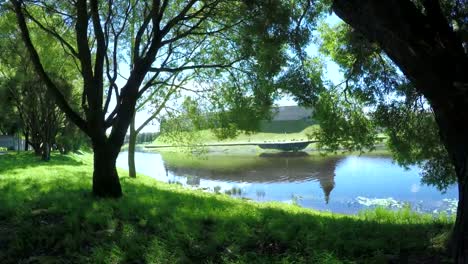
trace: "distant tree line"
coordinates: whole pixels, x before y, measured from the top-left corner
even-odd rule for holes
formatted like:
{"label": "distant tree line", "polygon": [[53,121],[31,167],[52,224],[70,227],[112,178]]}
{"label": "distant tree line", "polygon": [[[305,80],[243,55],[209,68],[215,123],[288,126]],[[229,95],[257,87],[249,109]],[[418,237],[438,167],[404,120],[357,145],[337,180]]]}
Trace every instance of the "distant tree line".
{"label": "distant tree line", "polygon": [[[143,133],[139,133],[136,137],[136,144],[150,143],[154,141],[160,134],[160,132],[141,132]],[[129,142],[130,136],[126,134],[124,143],[126,144]]]}

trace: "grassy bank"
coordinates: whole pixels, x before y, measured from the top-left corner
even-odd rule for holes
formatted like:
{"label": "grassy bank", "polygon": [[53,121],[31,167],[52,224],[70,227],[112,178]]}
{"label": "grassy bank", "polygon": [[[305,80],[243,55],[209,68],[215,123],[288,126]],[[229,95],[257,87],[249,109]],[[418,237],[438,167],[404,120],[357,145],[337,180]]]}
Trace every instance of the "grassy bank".
{"label": "grassy bank", "polygon": [[183,189],[179,186],[161,183],[141,175],[136,179],[129,179],[124,172],[120,173],[125,196],[118,200],[96,199],[90,194],[92,158],[88,155],[53,156],[51,163],[40,162],[33,155],[9,153],[0,157],[0,263],[342,263],[385,263],[389,261],[415,263],[432,263],[445,258],[441,254],[446,237],[453,220],[442,216],[438,218],[414,213],[408,210],[393,212],[382,209],[364,212],[357,216],[348,216],[319,212],[279,203],[267,203],[263,204],[233,199],[224,195],[218,195]]}
{"label": "grassy bank", "polygon": [[[241,133],[237,137],[220,140],[216,136],[211,130],[204,130],[193,132],[181,133],[175,137],[162,134],[152,143],[138,146],[145,151],[190,153],[191,152],[223,153],[238,154],[258,154],[266,152],[278,152],[275,150],[265,150],[253,145],[236,145],[234,144],[257,143],[275,143],[301,141],[314,140],[312,135],[314,131],[318,129],[318,125],[310,125],[301,131],[292,133],[275,133],[261,132],[250,134]],[[389,154],[385,146],[382,142],[378,142],[375,150],[371,152],[375,153],[380,153]],[[317,152],[317,143],[311,143],[302,151],[309,152]],[[212,144],[226,144],[231,146],[209,146]],[[155,147],[157,148],[145,148],[146,146]],[[385,137],[383,134],[381,137]],[[176,144],[173,142],[179,142]]]}
{"label": "grassy bank", "polygon": [[[198,145],[221,144],[233,144],[254,143],[277,142],[302,141],[309,140],[311,133],[318,127],[315,125],[304,128],[301,132],[291,133],[273,133],[261,132],[250,134],[241,133],[237,137],[220,140],[216,136],[211,130],[203,130],[195,132],[187,132],[187,134],[181,133],[178,137],[178,142],[186,142],[183,144]],[[209,147],[208,150],[213,151],[221,151],[227,148],[231,150],[244,150],[251,151],[257,148],[256,146],[230,146],[228,147]],[[163,134],[154,141],[152,145],[157,146],[162,146],[173,145],[174,139]]]}
{"label": "grassy bank", "polygon": [[[236,137],[223,140],[219,140],[214,133],[210,130],[203,130],[191,133],[196,133],[196,137],[194,137],[197,142],[196,143],[208,144],[219,143],[248,143],[253,142],[257,143],[270,142],[297,141],[303,141],[308,140],[308,136],[316,129],[317,129],[317,125],[313,125],[304,129],[300,132],[292,133],[274,133],[260,132],[251,134],[247,134],[241,133]],[[170,139],[163,134],[154,141],[154,145],[166,145],[170,143]],[[185,136],[185,138],[189,138],[189,136]],[[180,136],[184,137],[183,134]]]}

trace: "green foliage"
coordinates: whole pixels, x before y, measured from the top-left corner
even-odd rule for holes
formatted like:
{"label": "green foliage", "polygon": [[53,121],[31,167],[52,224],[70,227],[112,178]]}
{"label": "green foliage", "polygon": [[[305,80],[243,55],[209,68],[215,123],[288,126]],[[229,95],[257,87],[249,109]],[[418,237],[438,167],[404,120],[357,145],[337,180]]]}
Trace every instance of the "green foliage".
{"label": "green foliage", "polygon": [[260,95],[250,96],[238,86],[223,86],[216,97],[212,97],[214,104],[210,112],[209,126],[220,139],[224,139],[236,137],[241,131],[245,131],[247,133],[258,131],[260,127],[260,120],[270,119],[270,107],[272,103],[269,99],[269,97]]}
{"label": "green foliage", "polygon": [[416,111],[406,103],[393,101],[392,103],[385,105],[379,105],[374,114],[375,120],[388,136],[387,144],[392,153],[395,153],[394,157],[398,163],[403,165],[418,164],[424,168],[422,181],[427,184],[436,186],[439,190],[443,191],[456,182],[456,176],[454,170],[447,153],[440,141],[437,125],[434,119],[433,113],[426,110]]}
{"label": "green foliage", "polygon": [[232,198],[222,194],[218,195],[184,189],[177,185],[165,184],[140,175],[137,179],[121,178],[125,196],[119,200],[109,199],[95,199],[89,191],[92,173],[92,155],[77,155],[57,156],[48,164],[41,163],[32,154],[8,154],[0,159],[0,252],[1,263],[36,262],[117,263],[141,262],[148,263],[184,263],[193,262],[216,263],[384,263],[393,260],[431,261],[442,256],[448,233],[454,218],[445,216],[435,217],[412,212],[407,208],[401,211],[389,211],[381,208],[352,216],[320,212],[280,203],[256,203]]}
{"label": "green foliage", "polygon": [[236,137],[241,133],[251,133],[260,129],[260,121],[270,119],[270,109],[273,105],[274,100],[282,93],[289,93],[294,94],[300,104],[313,104],[317,98],[316,93],[323,88],[321,77],[322,62],[317,58],[310,59],[305,55],[304,48],[311,39],[310,31],[328,6],[327,1],[291,1],[276,0],[272,1],[242,1],[237,4],[239,13],[234,13],[232,8],[220,11],[226,21],[242,19],[235,31],[228,31],[222,39],[213,41],[203,56],[203,60],[226,62],[227,54],[232,54],[237,57],[231,67],[201,71],[197,71],[195,79],[213,90],[208,96],[208,102],[204,110],[204,115],[208,117],[205,124],[221,139]]}
{"label": "green foliage", "polygon": [[[82,133],[77,130],[72,123],[65,119],[64,114],[58,109],[52,96],[45,85],[34,70],[15,24],[15,15],[11,12],[6,12],[0,19],[0,61],[1,77],[0,90],[2,101],[0,109],[0,127],[16,122],[16,129],[21,128],[23,134],[28,135],[28,139],[36,150],[42,143],[43,147],[46,143],[51,147],[54,143],[62,152],[76,151],[85,144],[85,139]],[[38,27],[31,21],[31,37],[35,42],[43,64],[48,70],[51,77],[64,97],[73,108],[77,108],[81,99],[77,95],[78,91],[76,87],[78,71],[74,62],[67,60],[67,54],[63,51],[62,46],[49,37],[37,33]],[[41,14],[41,10],[33,7],[29,12]],[[65,30],[64,26],[56,24],[58,31]],[[54,23],[59,23],[51,14],[50,20]],[[7,118],[11,121],[1,121]],[[7,113],[2,109],[7,108]]]}
{"label": "green foliage", "polygon": [[322,80],[324,64],[318,57],[315,58],[305,59],[301,61],[297,59],[291,60],[288,66],[288,70],[281,75],[275,87],[288,94],[293,96],[296,102],[300,105],[314,106],[318,99],[319,94],[324,91],[325,87]]}
{"label": "green foliage", "polygon": [[359,151],[372,150],[377,140],[377,130],[374,124],[367,115],[364,110],[363,104],[358,102],[352,103],[341,97],[332,91],[327,93],[322,93],[316,107],[314,117],[320,125],[318,130],[313,135],[320,140],[319,145],[320,148],[329,148],[332,152],[343,148],[352,151]]}
{"label": "green foliage", "polygon": [[161,133],[165,136],[161,137],[158,137],[158,140],[166,144],[172,144],[182,146],[193,146],[193,148],[201,144],[200,137],[200,131],[207,128],[207,114],[203,114],[200,106],[197,101],[194,100],[190,97],[186,97],[182,104],[182,108],[175,114],[169,112],[168,116],[161,121]]}
{"label": "green foliage", "polygon": [[91,150],[91,143],[89,138],[79,129],[71,122],[65,122],[64,126],[61,127],[55,140],[58,149],[61,153],[66,154],[70,152],[77,152],[80,150]]}
{"label": "green foliage", "polygon": [[341,148],[356,150],[361,150],[372,147],[379,131],[389,137],[386,142],[393,155],[394,159],[400,164],[406,166],[417,164],[423,167],[422,178],[423,183],[437,186],[442,191],[456,181],[454,170],[446,151],[440,141],[437,124],[427,102],[415,89],[399,70],[381,50],[375,43],[370,43],[366,38],[346,24],[342,23],[332,26],[322,23],[319,28],[320,38],[320,52],[338,64],[345,79],[319,95],[319,101],[317,105],[316,118],[321,128],[317,136],[326,148],[334,150]]}
{"label": "green foliage", "polygon": [[0,109],[0,134],[12,135],[16,133],[20,130],[21,126],[21,120],[16,110],[15,111],[14,101],[7,87],[1,84],[0,80],[0,96],[1,100]]}
{"label": "green foliage", "polygon": [[[138,144],[151,143],[157,139],[159,137],[160,133],[161,132],[141,132],[137,135],[136,142]],[[129,138],[128,134],[125,139],[125,142],[128,142]]]}
{"label": "green foliage", "polygon": [[[236,136],[222,140],[210,129],[196,131],[196,132],[181,132],[182,135],[175,136],[172,132],[168,134],[164,133],[154,141],[154,145],[166,145],[183,146],[189,144],[226,144],[247,143],[251,142],[254,143],[273,142],[296,141],[304,141],[312,138],[314,133],[318,128],[315,124],[307,127],[299,132],[291,133],[276,133],[266,132],[244,133],[240,133]],[[228,150],[232,152],[236,150],[233,146],[228,146]],[[247,147],[250,149],[244,148],[238,150],[253,150],[252,147]],[[218,148],[214,147],[210,147],[210,149],[220,150]],[[173,149],[168,149],[168,151],[175,150]],[[188,138],[189,140],[185,141],[183,140]],[[224,150],[224,147],[219,147]],[[254,146],[253,149],[257,149]],[[187,133],[187,135],[183,134]]]}

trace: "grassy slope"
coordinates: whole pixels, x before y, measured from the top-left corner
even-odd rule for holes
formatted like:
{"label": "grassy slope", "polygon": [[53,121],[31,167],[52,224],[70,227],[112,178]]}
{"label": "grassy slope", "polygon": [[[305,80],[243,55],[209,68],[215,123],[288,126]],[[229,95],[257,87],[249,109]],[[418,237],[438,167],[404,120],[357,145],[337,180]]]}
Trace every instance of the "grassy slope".
{"label": "grassy slope", "polygon": [[[235,138],[223,140],[219,140],[210,130],[199,131],[197,135],[197,141],[205,144],[216,143],[241,143],[254,142],[258,143],[267,142],[271,142],[294,141],[292,140],[299,141],[308,140],[307,135],[311,133],[314,129],[315,125],[308,127],[301,132],[293,133],[269,133],[261,132],[253,134],[247,135],[242,133]],[[169,144],[165,141],[164,134],[155,140],[154,145],[165,145]]]}
{"label": "grassy slope", "polygon": [[124,172],[120,172],[125,196],[119,200],[96,199],[91,196],[91,160],[90,155],[54,156],[50,163],[42,163],[29,154],[10,154],[0,156],[0,263],[338,263],[343,262],[366,263],[385,263],[390,259],[400,261],[409,258],[409,263],[416,261],[434,261],[452,223],[451,219],[443,217],[434,220],[431,216],[412,213],[408,210],[393,213],[382,209],[365,212],[356,217],[317,212],[293,206],[276,203],[261,204],[233,199],[223,195],[217,195],[183,189],[179,186],[160,183],[141,175],[136,179],[129,179]]}
{"label": "grassy slope", "polygon": [[[261,132],[248,135],[243,133],[238,135],[237,137],[223,140],[217,138],[211,130],[204,130],[196,132],[196,135],[186,136],[182,134],[181,138],[187,138],[180,140],[182,145],[191,144],[197,145],[198,144],[226,144],[249,143],[278,142],[301,141],[309,140],[307,134],[309,134],[315,129],[316,125],[312,125],[300,132],[294,133],[271,133]],[[241,153],[251,153],[264,152],[256,146],[211,146],[203,149],[203,151],[214,152]],[[167,139],[163,134],[150,145],[160,146],[175,145],[173,146],[179,145],[173,143],[175,139]],[[157,151],[191,152],[194,149],[176,148],[171,147],[167,148],[158,148]],[[310,144],[306,150],[313,150],[315,145],[316,144]],[[187,141],[185,140],[192,137],[193,141]]]}
{"label": "grassy slope", "polygon": [[[248,135],[243,133],[234,138],[221,140],[216,137],[212,131],[208,130],[204,130],[195,132],[191,135],[185,135],[182,133],[179,137],[181,138],[172,138],[162,135],[155,140],[151,145],[156,146],[167,146],[208,144],[225,144],[248,143],[261,143],[268,142],[272,143],[281,142],[287,142],[313,140],[310,136],[314,130],[318,129],[318,125],[310,125],[300,132],[292,133],[272,133],[260,132]],[[215,152],[222,152],[234,154],[235,153],[257,153],[270,152],[273,150],[263,150],[256,146],[209,146],[211,147],[206,147],[201,151]],[[162,148],[152,149],[160,152],[191,152],[195,149],[189,148],[160,147]],[[317,143],[312,143],[302,151],[308,151],[308,152],[317,150]],[[385,148],[380,142],[377,146],[380,149]],[[380,137],[386,137],[382,133]],[[144,147],[144,145],[139,147]]]}

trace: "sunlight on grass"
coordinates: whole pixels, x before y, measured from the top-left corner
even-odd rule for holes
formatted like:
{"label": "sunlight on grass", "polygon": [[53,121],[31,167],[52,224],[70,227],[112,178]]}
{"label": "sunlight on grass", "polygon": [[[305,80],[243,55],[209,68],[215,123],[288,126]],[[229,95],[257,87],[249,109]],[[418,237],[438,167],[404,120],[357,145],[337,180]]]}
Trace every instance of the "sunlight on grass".
{"label": "sunlight on grass", "polygon": [[[313,125],[306,128],[300,132],[292,133],[269,133],[261,132],[250,134],[246,134],[242,133],[235,138],[222,140],[219,140],[212,131],[208,130],[197,131],[197,143],[205,144],[222,143],[262,143],[266,142],[303,141],[309,140],[308,135],[312,133],[316,128],[317,130],[317,125]],[[154,145],[165,145],[170,144],[164,136],[163,134],[154,141]]]}
{"label": "sunlight on grass", "polygon": [[0,245],[0,263],[71,263],[294,263],[386,263],[389,258],[430,259],[440,255],[454,219],[446,215],[434,216],[415,213],[408,208],[395,212],[379,208],[351,216],[320,212],[280,203],[259,203],[234,199],[222,194],[213,194],[184,189],[179,186],[162,183],[141,175],[134,179],[127,178],[125,171],[119,171],[125,195],[120,200],[96,199],[90,193],[91,186],[92,158],[90,154],[63,156],[54,155],[50,163],[43,163],[30,154],[10,154],[0,157]]}

